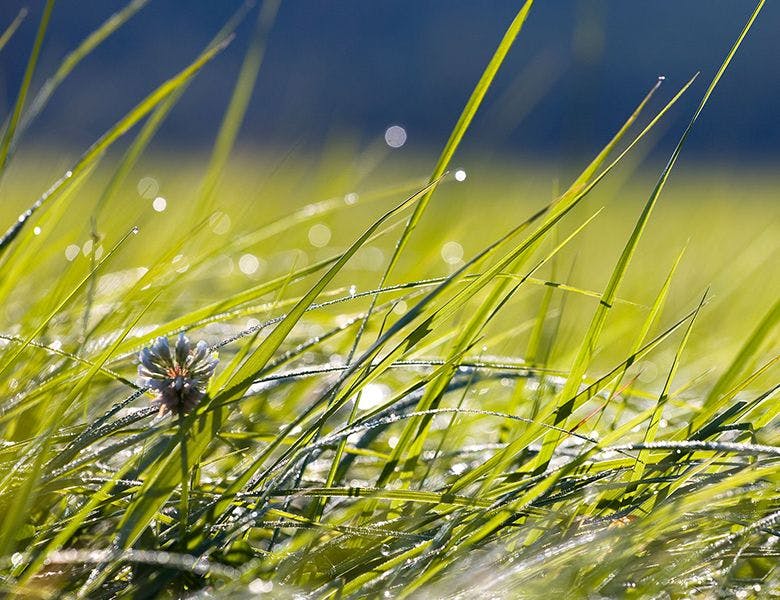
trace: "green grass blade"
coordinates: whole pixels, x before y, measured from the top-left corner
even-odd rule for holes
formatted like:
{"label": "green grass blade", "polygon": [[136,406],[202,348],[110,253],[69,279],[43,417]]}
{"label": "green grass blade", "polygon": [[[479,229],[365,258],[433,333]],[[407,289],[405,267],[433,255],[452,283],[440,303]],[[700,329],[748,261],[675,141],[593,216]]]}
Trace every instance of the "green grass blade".
{"label": "green grass blade", "polygon": [[56,0],[47,0],[44,7],[34,43],[15,102],[13,112],[0,140],[0,179],[5,172],[8,162],[12,142],[15,136],[16,132],[37,65],[40,53],[54,6]]}
{"label": "green grass blade", "polygon": [[16,221],[0,239],[0,254],[5,251],[34,213],[40,209],[42,205],[56,194],[62,191],[63,186],[73,177],[88,169],[112,144],[168,97],[183,85],[192,79],[196,73],[219,53],[230,42],[231,37],[220,44],[208,48],[190,65],[178,74],[164,83],[137,105],[91,146],[80,158],[72,168],[45,193],[24,213]]}
{"label": "green grass blade", "polygon": [[[614,269],[602,297],[601,303],[592,319],[571,369],[571,374],[566,386],[559,396],[557,402],[558,407],[562,406],[565,398],[571,396],[579,386],[595,351],[609,311],[612,306],[618,288],[624,277],[649,218],[689,135],[703,109],[764,4],[764,0],[760,0],[747,23],[711,81],[694,114],[681,137],[642,211]],[[546,436],[542,449],[535,462],[536,468],[542,470],[546,467],[559,440],[559,436],[553,433]],[[565,424],[568,416],[565,411],[560,411],[556,417],[556,424]]]}
{"label": "green grass blade", "polygon": [[2,51],[5,46],[17,30],[26,17],[27,15],[27,9],[22,8],[12,22],[0,36],[0,51]]}
{"label": "green grass blade", "polygon": [[131,0],[126,6],[112,15],[94,31],[87,36],[79,45],[79,46],[67,55],[53,75],[45,81],[39,92],[35,95],[28,108],[23,115],[15,136],[11,143],[12,150],[17,143],[19,138],[44,108],[60,84],[64,81],[77,65],[150,1],[148,0]]}

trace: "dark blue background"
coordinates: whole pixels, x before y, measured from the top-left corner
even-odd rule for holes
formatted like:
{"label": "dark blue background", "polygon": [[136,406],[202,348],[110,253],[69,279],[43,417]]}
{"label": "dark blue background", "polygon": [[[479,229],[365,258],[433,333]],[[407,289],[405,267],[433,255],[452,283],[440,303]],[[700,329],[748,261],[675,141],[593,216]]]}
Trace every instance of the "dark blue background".
{"label": "dark blue background", "polygon": [[[381,135],[387,125],[398,122],[408,128],[410,147],[441,146],[502,35],[521,4],[520,0],[289,0],[282,3],[242,135],[243,144],[318,144],[333,134],[349,134],[365,141]],[[661,73],[667,78],[660,97],[667,98],[698,69],[703,77],[679,106],[660,150],[671,145],[756,3],[751,0],[538,0],[468,139],[468,146],[515,150],[528,155],[557,156],[599,148]],[[82,63],[58,91],[27,137],[27,141],[85,146],[161,82],[192,60],[239,4],[239,0],[154,0]],[[770,158],[780,153],[780,2],[768,2],[697,126],[686,152],[711,159]],[[254,25],[254,13],[243,24],[230,48],[203,72],[168,120],[158,144],[193,147],[211,145]],[[58,0],[36,83],[53,71],[63,56],[125,2],[101,0]],[[43,4],[42,0],[1,0],[0,28],[4,28],[23,5],[31,10],[23,27],[0,55],[0,110],[7,115],[23,72]]]}

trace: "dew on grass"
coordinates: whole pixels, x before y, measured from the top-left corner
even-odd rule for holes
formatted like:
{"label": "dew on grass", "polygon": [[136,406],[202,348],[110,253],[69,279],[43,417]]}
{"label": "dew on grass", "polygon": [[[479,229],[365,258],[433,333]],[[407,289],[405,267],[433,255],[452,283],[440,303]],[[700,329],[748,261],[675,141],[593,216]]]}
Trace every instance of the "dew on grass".
{"label": "dew on grass", "polygon": [[464,473],[467,469],[467,465],[464,463],[455,463],[450,467],[450,471],[455,475],[460,475]]}
{"label": "dew on grass", "polygon": [[455,171],[454,177],[456,181],[461,182],[465,181],[467,177],[467,174],[465,170],[460,169]]}
{"label": "dew on grass", "polygon": [[351,284],[348,290],[348,293],[350,297],[354,297],[357,293],[357,286],[353,284],[352,286]]}
{"label": "dew on grass", "polygon": [[226,255],[220,255],[215,259],[213,268],[214,272],[219,274],[219,276],[229,276],[234,272],[235,268],[234,262],[230,256]]}
{"label": "dew on grass", "polygon": [[75,244],[71,244],[66,247],[65,252],[65,256],[67,260],[73,262],[79,254],[81,250],[80,246]]}
{"label": "dew on grass", "polygon": [[308,239],[311,245],[318,248],[325,247],[330,242],[332,234],[329,227],[321,223],[317,223],[310,228],[308,232]]}
{"label": "dew on grass", "polygon": [[41,229],[39,226],[35,226],[33,230],[34,235],[36,236],[40,235],[42,230]]}
{"label": "dew on grass", "polygon": [[153,209],[157,212],[162,212],[166,210],[167,205],[167,201],[163,196],[158,196],[153,199],[152,205]]}
{"label": "dew on grass", "polygon": [[270,593],[273,589],[273,581],[264,581],[260,578],[256,578],[250,583],[248,587],[250,593],[255,594],[259,594]]}
{"label": "dew on grass", "polygon": [[385,130],[384,138],[387,145],[392,148],[400,148],[407,142],[407,132],[401,125],[391,125]]}
{"label": "dew on grass", "polygon": [[241,256],[238,263],[240,271],[246,275],[251,275],[258,271],[260,264],[259,259],[253,254],[248,253]]}
{"label": "dew on grass", "polygon": [[390,389],[387,385],[375,383],[368,383],[363,389],[360,395],[358,406],[359,409],[364,410],[370,409],[382,405],[389,397],[390,393]]}
{"label": "dew on grass", "polygon": [[402,315],[406,313],[408,309],[408,305],[405,301],[401,300],[396,303],[393,308],[393,312],[398,315]]}
{"label": "dew on grass", "polygon": [[83,245],[81,250],[83,254],[85,257],[90,255],[92,251],[93,247],[93,239],[92,241],[91,239],[86,241]]}
{"label": "dew on grass", "polygon": [[212,231],[213,232],[218,235],[224,235],[230,230],[232,222],[229,216],[225,213],[221,211],[217,211],[209,218],[209,225]]}
{"label": "dew on grass", "polygon": [[357,203],[359,199],[359,195],[358,194],[354,192],[349,192],[351,193],[347,193],[344,197],[344,200],[345,204],[349,205],[353,205]]}
{"label": "dew on grass", "polygon": [[147,176],[140,179],[137,184],[137,193],[143,198],[148,199],[152,199],[157,196],[159,189],[159,183],[155,178]]}
{"label": "dew on grass", "polygon": [[455,241],[448,241],[441,247],[441,257],[447,264],[454,265],[458,263],[462,260],[464,253],[462,245]]}
{"label": "dew on grass", "polygon": [[175,267],[176,272],[183,273],[187,271],[190,267],[189,261],[186,256],[182,254],[178,254],[173,258],[172,263]]}

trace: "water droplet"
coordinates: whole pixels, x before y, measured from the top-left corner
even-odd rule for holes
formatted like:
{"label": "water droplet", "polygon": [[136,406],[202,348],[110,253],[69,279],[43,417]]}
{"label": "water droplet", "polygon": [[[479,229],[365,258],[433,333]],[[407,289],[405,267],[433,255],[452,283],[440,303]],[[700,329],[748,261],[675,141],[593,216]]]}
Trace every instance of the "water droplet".
{"label": "water droplet", "polygon": [[408,309],[407,303],[405,301],[401,300],[402,301],[397,302],[393,308],[393,312],[399,315],[402,315],[406,313]]}
{"label": "water droplet", "polygon": [[36,236],[40,235],[42,230],[41,229],[40,227],[36,226],[33,230],[34,235]]}
{"label": "water droplet", "polygon": [[131,231],[135,235],[137,235],[139,232],[140,231],[138,226],[134,226]]}
{"label": "water droplet", "polygon": [[345,204],[349,205],[353,205],[357,203],[359,196],[357,193],[353,192],[349,193],[344,196],[344,200]]}
{"label": "water droplet", "polygon": [[318,248],[326,246],[329,242],[332,234],[330,228],[320,222],[311,227],[308,232],[308,239],[312,246],[318,247]]}
{"label": "water droplet", "polygon": [[231,219],[227,214],[221,211],[217,211],[210,216],[209,225],[213,232],[218,235],[224,235],[230,230],[231,224]]}
{"label": "water droplet", "polygon": [[270,593],[273,589],[274,585],[272,581],[264,581],[261,579],[257,578],[250,583],[248,587],[250,593],[255,594],[263,594]]}
{"label": "water droplet", "polygon": [[465,170],[460,169],[455,172],[454,177],[456,181],[461,182],[465,181],[467,177],[467,174]]}
{"label": "water droplet", "polygon": [[407,133],[405,129],[398,125],[392,125],[386,129],[384,136],[386,144],[392,148],[400,148],[407,142]]}
{"label": "water droplet", "polygon": [[165,211],[167,206],[167,202],[165,198],[161,196],[158,196],[153,199],[152,205],[153,209],[157,212],[161,212]]}
{"label": "water droplet", "polygon": [[190,265],[186,256],[182,254],[180,254],[173,257],[172,264],[177,266],[175,270],[179,273],[183,273],[187,271],[190,267]]}
{"label": "water droplet", "polygon": [[67,246],[65,250],[65,256],[67,260],[72,262],[80,254],[81,249],[78,245],[72,244]]}
{"label": "water droplet", "polygon": [[350,297],[354,297],[355,296],[357,292],[357,288],[354,284],[350,286],[348,290],[348,293]]}
{"label": "water droplet", "polygon": [[384,556],[388,556],[390,555],[392,550],[389,544],[385,543],[380,546],[380,553]]}
{"label": "water droplet", "polygon": [[457,264],[462,260],[464,253],[463,247],[457,241],[448,241],[441,247],[441,258],[448,264],[453,265]]}
{"label": "water droplet", "polygon": [[379,406],[384,403],[389,396],[391,390],[387,385],[375,383],[370,383],[365,386],[361,392],[358,407],[363,410],[370,409]]}
{"label": "water droplet", "polygon": [[467,467],[468,466],[464,463],[456,463],[451,466],[450,471],[455,475],[460,475],[466,471]]}
{"label": "water droplet", "polygon": [[157,196],[159,189],[159,183],[155,178],[146,176],[140,179],[137,184],[137,193],[143,198],[148,199],[152,199]]}
{"label": "water droplet", "polygon": [[247,253],[241,256],[238,263],[240,271],[246,275],[252,275],[259,269],[260,263],[259,259],[255,255]]}

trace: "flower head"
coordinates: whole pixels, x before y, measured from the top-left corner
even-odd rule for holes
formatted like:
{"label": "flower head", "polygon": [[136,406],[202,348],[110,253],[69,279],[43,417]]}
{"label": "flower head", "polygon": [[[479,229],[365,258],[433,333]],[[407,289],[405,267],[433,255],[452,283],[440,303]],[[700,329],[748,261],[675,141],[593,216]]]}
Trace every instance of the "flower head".
{"label": "flower head", "polygon": [[155,404],[159,404],[161,415],[168,413],[186,413],[191,411],[205,395],[206,386],[208,381],[214,373],[218,360],[214,353],[210,353],[208,344],[203,341],[198,342],[193,348],[188,338],[180,333],[173,351],[166,337],[158,337],[151,346],[142,350],[139,355],[138,373],[140,378],[140,384],[153,390],[156,394]]}

